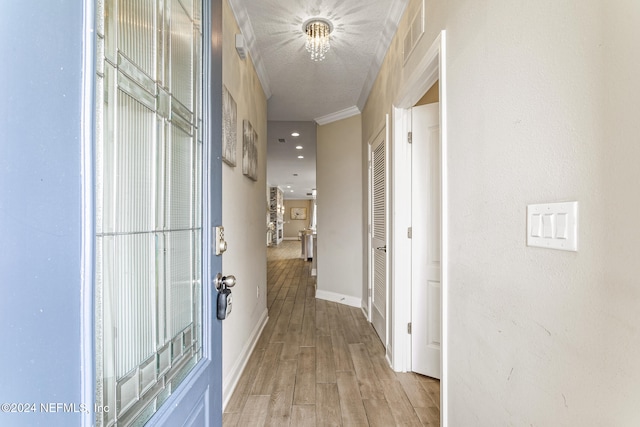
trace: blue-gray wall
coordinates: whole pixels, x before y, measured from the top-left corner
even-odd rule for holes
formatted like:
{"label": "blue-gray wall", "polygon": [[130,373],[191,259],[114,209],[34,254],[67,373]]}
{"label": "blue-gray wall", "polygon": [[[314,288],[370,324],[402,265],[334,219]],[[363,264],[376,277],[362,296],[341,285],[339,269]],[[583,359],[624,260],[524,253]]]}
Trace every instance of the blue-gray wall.
{"label": "blue-gray wall", "polygon": [[82,299],[82,172],[81,167],[83,87],[83,3],[79,1],[57,0],[36,2],[2,1],[0,5],[0,183],[0,367],[0,403],[36,403],[36,414],[0,412],[0,426],[68,426],[81,425],[81,413],[41,413],[40,403],[90,404],[83,395],[81,331]]}

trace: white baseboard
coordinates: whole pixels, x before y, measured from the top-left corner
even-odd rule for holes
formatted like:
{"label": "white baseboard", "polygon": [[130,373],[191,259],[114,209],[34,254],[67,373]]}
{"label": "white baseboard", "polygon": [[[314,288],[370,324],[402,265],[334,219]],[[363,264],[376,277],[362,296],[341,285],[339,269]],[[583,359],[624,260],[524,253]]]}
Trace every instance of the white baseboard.
{"label": "white baseboard", "polygon": [[264,312],[239,355],[235,363],[228,374],[223,379],[223,410],[225,409],[234,391],[250,357],[268,320],[268,309],[265,308]]}
{"label": "white baseboard", "polygon": [[362,300],[359,298],[342,294],[326,291],[320,290],[316,290],[316,298],[324,300],[331,301],[350,306],[354,307],[361,308],[362,304]]}
{"label": "white baseboard", "polygon": [[283,240],[290,241],[300,241],[300,238],[298,237],[284,237]]}

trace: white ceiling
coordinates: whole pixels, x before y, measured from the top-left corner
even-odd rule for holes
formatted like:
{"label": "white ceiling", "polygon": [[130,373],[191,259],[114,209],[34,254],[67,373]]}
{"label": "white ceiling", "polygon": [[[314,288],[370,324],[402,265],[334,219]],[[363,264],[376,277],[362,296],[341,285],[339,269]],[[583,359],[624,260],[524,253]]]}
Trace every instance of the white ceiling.
{"label": "white ceiling", "polygon": [[[279,186],[284,192],[285,199],[312,199],[310,193],[315,189],[316,175],[316,123],[312,121],[299,122],[291,121],[269,121],[267,133],[267,182],[269,186]],[[291,136],[295,132],[300,133],[298,137]],[[298,159],[301,154],[305,159]],[[304,148],[296,149],[297,145]],[[284,143],[278,139],[285,139]]]}
{"label": "white ceiling", "polygon": [[[315,122],[323,124],[361,112],[408,0],[317,0],[312,2],[305,0],[230,0],[231,7],[240,26],[248,50],[268,99],[268,151],[272,149],[271,139],[273,122]],[[305,49],[305,35],[301,25],[311,17],[322,17],[331,21],[334,29],[331,35],[331,47],[324,61],[314,63]],[[289,158],[289,154],[277,149],[284,157],[280,159],[276,153],[269,153],[267,179],[270,185],[290,185],[281,180],[300,170],[301,163]],[[300,182],[302,187],[315,188],[315,152],[305,154],[305,163],[313,163],[313,178],[308,182]],[[292,139],[290,133],[284,138]]]}

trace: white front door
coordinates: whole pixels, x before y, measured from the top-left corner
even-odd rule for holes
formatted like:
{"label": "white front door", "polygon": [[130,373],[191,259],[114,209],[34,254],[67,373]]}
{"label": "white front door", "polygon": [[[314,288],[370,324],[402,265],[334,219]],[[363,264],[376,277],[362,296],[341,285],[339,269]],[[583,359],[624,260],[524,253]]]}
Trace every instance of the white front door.
{"label": "white front door", "polygon": [[440,378],[441,326],[441,181],[440,154],[439,103],[417,106],[412,108],[412,295],[412,371],[436,378]]}
{"label": "white front door", "polygon": [[370,236],[371,264],[370,273],[371,295],[371,320],[375,329],[386,348],[387,345],[387,313],[388,307],[387,258],[387,196],[386,192],[387,174],[387,157],[386,153],[387,147],[385,135],[385,131],[381,131],[371,145],[370,192],[371,231]]}

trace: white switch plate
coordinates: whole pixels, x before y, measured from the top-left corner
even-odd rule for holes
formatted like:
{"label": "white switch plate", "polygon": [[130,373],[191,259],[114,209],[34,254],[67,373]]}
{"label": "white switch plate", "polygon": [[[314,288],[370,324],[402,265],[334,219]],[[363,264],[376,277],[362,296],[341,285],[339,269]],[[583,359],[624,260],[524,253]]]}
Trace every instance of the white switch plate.
{"label": "white switch plate", "polygon": [[570,251],[577,251],[578,221],[578,201],[570,202],[543,204],[527,205],[527,246],[531,246]]}

